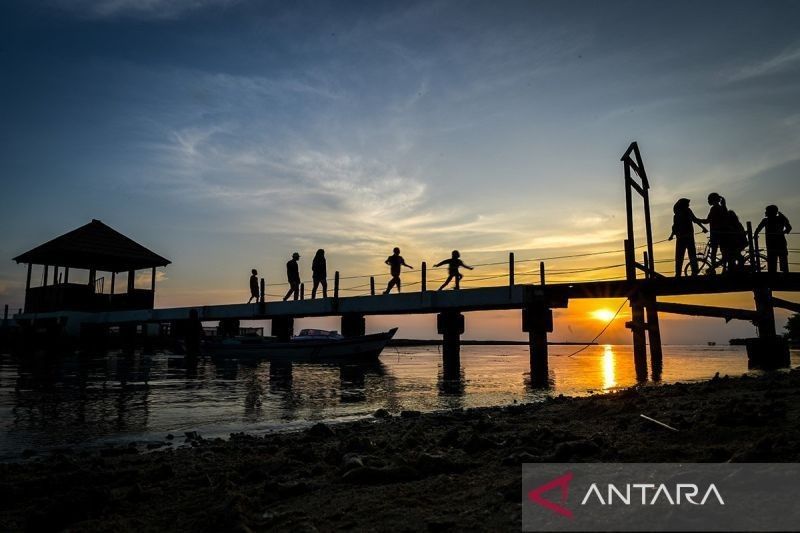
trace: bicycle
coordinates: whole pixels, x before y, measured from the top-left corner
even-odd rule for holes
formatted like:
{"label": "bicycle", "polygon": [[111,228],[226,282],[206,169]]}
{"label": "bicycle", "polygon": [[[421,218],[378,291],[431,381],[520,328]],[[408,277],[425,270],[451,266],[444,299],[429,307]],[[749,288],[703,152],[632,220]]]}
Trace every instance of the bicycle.
{"label": "bicycle", "polygon": [[[697,247],[697,256],[698,274],[714,275],[717,268],[722,267],[722,272],[726,272],[726,266],[722,264],[721,258],[712,258],[710,255],[710,242],[706,241],[702,251]],[[742,251],[744,270],[759,271],[751,257],[749,247]],[[760,252],[756,254],[758,258],[758,266],[762,272],[767,270],[767,259],[764,253]],[[691,262],[687,262],[682,272],[686,276],[692,275]]]}

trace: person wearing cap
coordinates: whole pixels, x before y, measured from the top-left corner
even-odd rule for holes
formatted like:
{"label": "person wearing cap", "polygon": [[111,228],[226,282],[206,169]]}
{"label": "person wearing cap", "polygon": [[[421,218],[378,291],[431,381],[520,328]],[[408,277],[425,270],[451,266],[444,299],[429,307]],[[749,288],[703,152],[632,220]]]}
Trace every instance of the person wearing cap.
{"label": "person wearing cap", "polygon": [[294,300],[298,300],[301,280],[300,280],[298,260],[300,259],[299,253],[295,252],[292,255],[292,259],[288,261],[286,265],[288,282],[290,287],[286,295],[284,296],[283,301],[287,301],[291,295]]}
{"label": "person wearing cap", "polygon": [[792,228],[787,218],[781,213],[776,205],[768,205],[765,210],[765,218],[760,222],[755,231],[755,237],[765,228],[766,240],[768,272],[775,273],[779,263],[781,271],[785,273],[789,272],[788,263],[788,250],[787,241],[785,235],[791,232]]}
{"label": "person wearing cap", "polygon": [[673,211],[674,213],[672,231],[668,239],[677,238],[675,254],[675,276],[680,278],[683,268],[684,256],[688,253],[692,275],[695,276],[698,274],[698,265],[694,235],[694,228],[693,224],[697,224],[705,234],[707,231],[701,222],[694,214],[690,208],[690,200],[686,198],[681,198],[674,204]]}

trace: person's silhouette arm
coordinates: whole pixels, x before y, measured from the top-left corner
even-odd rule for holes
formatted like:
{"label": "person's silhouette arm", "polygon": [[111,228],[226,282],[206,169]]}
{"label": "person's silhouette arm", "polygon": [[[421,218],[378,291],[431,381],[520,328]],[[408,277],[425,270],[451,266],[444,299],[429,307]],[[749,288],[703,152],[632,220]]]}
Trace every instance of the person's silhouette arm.
{"label": "person's silhouette arm", "polygon": [[414,269],[414,267],[410,265],[409,265],[403,260],[401,264],[406,267],[412,269]]}
{"label": "person's silhouette arm", "polygon": [[673,240],[674,236],[675,238],[675,233],[674,229],[673,229],[670,234],[668,238],[669,241]]}
{"label": "person's silhouette arm", "polygon": [[708,223],[708,219],[702,220],[698,219],[692,212],[692,221],[700,227],[703,233],[707,233],[708,231],[704,225],[702,224],[707,223]]}
{"label": "person's silhouette arm", "polygon": [[462,266],[467,269],[472,270],[474,270],[474,268],[462,262],[461,266]]}
{"label": "person's silhouette arm", "polygon": [[433,264],[434,268],[440,267],[447,263],[448,261],[449,260],[444,260],[440,262],[434,265]]}
{"label": "person's silhouette arm", "polygon": [[791,225],[786,217],[782,215],[784,220],[784,233],[787,234],[791,233],[792,229]]}
{"label": "person's silhouette arm", "polygon": [[767,222],[767,218],[763,219],[762,220],[757,227],[754,233],[754,236],[758,236],[761,231],[765,228]]}

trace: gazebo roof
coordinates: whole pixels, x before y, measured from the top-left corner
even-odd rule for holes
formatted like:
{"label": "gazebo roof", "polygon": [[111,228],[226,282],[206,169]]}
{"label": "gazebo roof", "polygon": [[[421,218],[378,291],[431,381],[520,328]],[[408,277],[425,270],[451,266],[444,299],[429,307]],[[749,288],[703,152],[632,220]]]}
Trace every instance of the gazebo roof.
{"label": "gazebo roof", "polygon": [[119,272],[170,265],[169,260],[153,252],[98,220],[93,219],[90,223],[58,237],[14,258],[17,263],[26,263],[61,266],[82,269],[93,269],[112,272]]}

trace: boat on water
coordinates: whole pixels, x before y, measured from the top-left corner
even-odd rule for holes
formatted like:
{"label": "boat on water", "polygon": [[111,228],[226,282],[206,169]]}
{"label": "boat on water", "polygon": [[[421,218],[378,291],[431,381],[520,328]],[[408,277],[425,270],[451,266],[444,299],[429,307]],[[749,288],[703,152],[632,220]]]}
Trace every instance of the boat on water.
{"label": "boat on water", "polygon": [[210,355],[220,357],[253,357],[300,360],[361,360],[376,359],[395,334],[398,328],[393,328],[386,332],[354,337],[344,337],[336,331],[316,329],[304,329],[288,341],[281,341],[274,337],[252,335],[204,341],[202,351]]}

